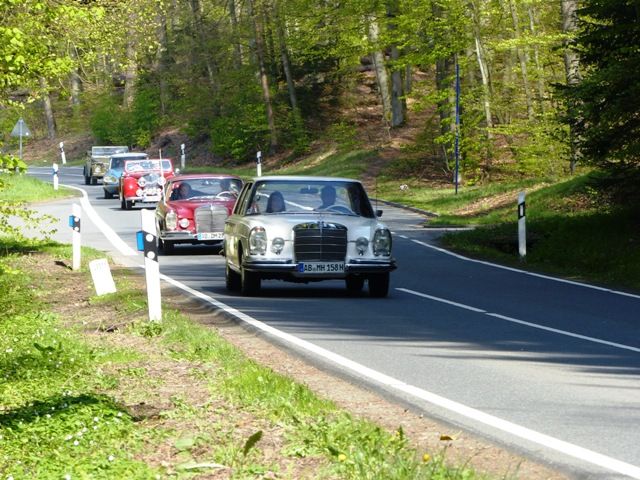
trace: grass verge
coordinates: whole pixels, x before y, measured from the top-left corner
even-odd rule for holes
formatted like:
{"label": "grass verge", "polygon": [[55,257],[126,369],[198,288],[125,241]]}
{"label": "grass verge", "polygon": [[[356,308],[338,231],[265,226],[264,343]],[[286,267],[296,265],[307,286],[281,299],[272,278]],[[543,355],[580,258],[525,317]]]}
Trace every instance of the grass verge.
{"label": "grass verge", "polygon": [[0,342],[0,475],[5,478],[130,478],[224,478],[469,479],[481,477],[468,467],[447,467],[442,451],[426,455],[413,449],[401,428],[391,432],[340,409],[332,402],[318,397],[307,388],[251,360],[219,336],[213,328],[196,324],[177,310],[165,307],[161,324],[146,321],[146,302],[142,279],[125,270],[114,270],[118,293],[93,297],[87,270],[71,271],[57,257],[70,255],[70,247],[51,244],[10,242],[4,239],[0,261],[0,309],[4,312]]}

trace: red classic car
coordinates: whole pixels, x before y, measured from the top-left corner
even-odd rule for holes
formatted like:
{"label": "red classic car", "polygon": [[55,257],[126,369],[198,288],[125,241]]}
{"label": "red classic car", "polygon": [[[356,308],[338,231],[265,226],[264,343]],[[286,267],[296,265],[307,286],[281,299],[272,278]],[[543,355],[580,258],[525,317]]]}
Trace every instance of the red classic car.
{"label": "red classic car", "polygon": [[119,180],[119,195],[122,209],[131,209],[134,204],[150,204],[154,205],[160,200],[162,193],[162,187],[166,183],[166,179],[174,176],[173,164],[172,159],[151,159],[125,160],[123,172]]}
{"label": "red classic car", "polygon": [[157,233],[159,252],[170,253],[176,243],[202,244],[222,246],[223,232],[226,218],[230,215],[243,184],[240,178],[232,175],[214,174],[185,174],[174,176],[167,180],[163,197],[156,207],[156,219]]}

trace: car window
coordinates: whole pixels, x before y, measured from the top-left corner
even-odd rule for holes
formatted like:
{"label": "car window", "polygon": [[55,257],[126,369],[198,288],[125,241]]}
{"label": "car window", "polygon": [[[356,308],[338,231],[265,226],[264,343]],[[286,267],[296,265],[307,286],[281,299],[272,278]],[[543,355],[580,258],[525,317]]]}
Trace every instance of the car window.
{"label": "car window", "polygon": [[249,182],[250,183],[245,184],[233,211],[234,214],[243,214],[246,210],[246,203],[250,195],[252,189],[253,183]]}

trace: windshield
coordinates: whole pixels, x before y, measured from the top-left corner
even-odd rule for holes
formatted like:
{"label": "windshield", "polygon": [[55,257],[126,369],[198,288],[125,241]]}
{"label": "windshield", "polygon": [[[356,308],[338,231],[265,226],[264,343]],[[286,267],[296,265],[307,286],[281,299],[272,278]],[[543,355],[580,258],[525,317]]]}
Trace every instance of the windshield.
{"label": "windshield", "polygon": [[242,181],[238,179],[226,178],[215,178],[203,178],[175,180],[168,183],[167,187],[167,192],[171,192],[168,197],[172,200],[179,200],[199,198],[217,198],[221,200],[235,199],[242,188]]}
{"label": "windshield", "polygon": [[247,202],[245,213],[284,214],[294,214],[316,212],[323,212],[335,214],[354,215],[374,218],[374,213],[363,187],[359,182],[339,181],[328,181],[280,180],[257,181],[252,195]]}
{"label": "windshield", "polygon": [[127,153],[129,150],[127,146],[103,146],[99,147],[92,147],[92,155],[97,156],[108,156],[113,155],[119,153]]}
{"label": "windshield", "polygon": [[129,173],[143,171],[157,171],[161,170],[168,171],[172,170],[172,166],[170,160],[162,160],[156,159],[152,160],[148,159],[141,160],[127,160],[125,164],[125,170]]}

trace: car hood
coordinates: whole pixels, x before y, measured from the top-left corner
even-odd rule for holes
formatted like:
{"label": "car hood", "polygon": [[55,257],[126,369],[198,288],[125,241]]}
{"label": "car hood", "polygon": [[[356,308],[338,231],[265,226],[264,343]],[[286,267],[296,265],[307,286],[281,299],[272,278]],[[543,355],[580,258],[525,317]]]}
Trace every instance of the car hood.
{"label": "car hood", "polygon": [[251,228],[255,226],[263,226],[267,231],[267,235],[272,238],[276,236],[280,236],[284,238],[292,238],[292,230],[294,226],[306,223],[317,223],[321,222],[325,225],[337,224],[347,227],[349,240],[354,240],[361,236],[371,238],[376,229],[385,228],[387,227],[376,219],[350,215],[329,214],[325,212],[318,213],[314,212],[306,214],[275,214],[257,215],[254,217],[245,217],[249,220]]}
{"label": "car hood", "polygon": [[204,198],[200,199],[172,200],[167,202],[167,205],[172,209],[177,211],[180,215],[184,215],[188,212],[192,212],[196,209],[202,207],[213,206],[213,208],[223,208],[227,210],[227,214],[230,214],[235,202],[231,201],[212,200],[211,198]]}

